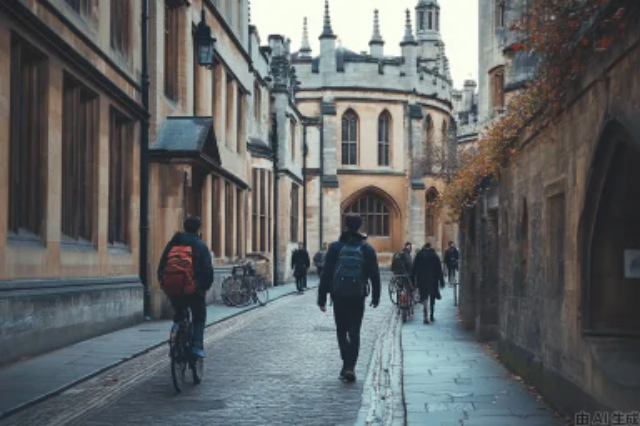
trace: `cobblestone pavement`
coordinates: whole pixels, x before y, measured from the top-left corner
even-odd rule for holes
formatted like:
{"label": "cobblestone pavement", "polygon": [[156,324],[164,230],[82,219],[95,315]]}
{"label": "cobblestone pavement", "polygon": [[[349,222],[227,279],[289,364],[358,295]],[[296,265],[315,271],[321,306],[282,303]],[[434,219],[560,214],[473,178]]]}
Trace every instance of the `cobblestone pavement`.
{"label": "cobblestone pavement", "polygon": [[404,358],[403,379],[408,425],[451,426],[546,426],[565,425],[563,419],[555,415],[554,411],[509,373],[507,369],[492,357],[490,351],[476,342],[471,333],[464,332],[458,325],[451,287],[443,291],[442,301],[437,302],[435,312],[435,324],[424,325],[421,311],[417,310],[415,316],[402,327],[402,343]]}
{"label": "cobblestone pavement", "polygon": [[[4,420],[0,425],[82,425],[91,426],[122,425],[307,425],[311,426],[352,425],[369,412],[377,411],[374,406],[380,392],[390,393],[391,385],[379,386],[382,380],[391,381],[384,373],[382,362],[370,362],[379,351],[373,349],[383,347],[378,336],[385,333],[388,338],[394,335],[390,304],[386,298],[379,309],[366,308],[360,358],[357,369],[358,381],[352,385],[337,380],[341,365],[331,310],[323,315],[315,305],[317,289],[301,295],[291,296],[208,328],[205,337],[205,348],[209,355],[205,363],[205,376],[201,385],[189,387],[178,396],[172,388],[167,347],[158,348],[65,391],[61,394]],[[393,357],[387,357],[386,365],[395,362]]]}

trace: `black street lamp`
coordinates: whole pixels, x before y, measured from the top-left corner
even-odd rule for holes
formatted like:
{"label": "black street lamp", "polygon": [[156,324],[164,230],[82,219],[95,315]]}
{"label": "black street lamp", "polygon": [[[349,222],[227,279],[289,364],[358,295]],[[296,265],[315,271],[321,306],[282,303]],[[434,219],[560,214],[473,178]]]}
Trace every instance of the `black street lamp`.
{"label": "black street lamp", "polygon": [[200,66],[209,67],[213,67],[214,63],[214,47],[216,40],[212,35],[211,27],[208,26],[206,22],[205,9],[202,9],[201,21],[196,28],[194,36],[194,40],[198,57],[198,62]]}

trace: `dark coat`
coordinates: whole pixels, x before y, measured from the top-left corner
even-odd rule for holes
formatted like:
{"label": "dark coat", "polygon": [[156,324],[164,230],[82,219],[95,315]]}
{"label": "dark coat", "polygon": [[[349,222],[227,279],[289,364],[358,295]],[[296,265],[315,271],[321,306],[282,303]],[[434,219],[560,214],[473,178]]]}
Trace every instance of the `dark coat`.
{"label": "dark coat", "polygon": [[402,255],[403,262],[405,269],[407,272],[407,274],[410,274],[412,270],[413,265],[413,261],[412,257],[411,252],[410,250],[403,250]]}
{"label": "dark coat", "polygon": [[301,276],[306,274],[307,270],[310,266],[310,259],[308,253],[305,249],[297,249],[293,252],[291,261],[295,276]]}
{"label": "dark coat", "polygon": [[[341,235],[339,241],[333,243],[329,248],[325,257],[325,262],[318,292],[318,306],[326,306],[327,294],[331,293],[332,285],[336,267],[340,252],[344,246],[348,244],[353,245],[358,244],[364,241],[365,237],[358,233],[350,233],[346,232]],[[372,288],[372,303],[379,304],[381,289],[379,267],[375,250],[368,244],[364,243],[363,250],[365,264],[363,268],[364,279],[370,281]]]}
{"label": "dark coat", "polygon": [[459,256],[459,252],[457,248],[455,247],[449,247],[445,253],[445,264],[446,264],[448,268],[455,268],[458,266]]}
{"label": "dark coat", "polygon": [[417,255],[414,261],[412,271],[412,278],[419,289],[421,301],[429,297],[439,298],[440,295],[439,288],[444,286],[444,280],[441,262],[439,257],[433,249],[422,249]]}
{"label": "dark coat", "polygon": [[157,270],[158,276],[161,276],[165,269],[169,253],[174,246],[180,246],[184,245],[192,246],[194,258],[194,277],[198,285],[198,292],[204,294],[211,288],[214,278],[214,274],[211,253],[206,245],[197,235],[188,233],[176,233],[165,248],[163,253]]}

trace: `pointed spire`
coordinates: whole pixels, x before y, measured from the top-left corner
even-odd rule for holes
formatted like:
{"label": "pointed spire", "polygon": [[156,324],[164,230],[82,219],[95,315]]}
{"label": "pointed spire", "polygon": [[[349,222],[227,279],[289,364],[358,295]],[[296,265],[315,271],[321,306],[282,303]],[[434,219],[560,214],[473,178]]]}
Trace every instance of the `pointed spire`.
{"label": "pointed spire", "polygon": [[304,18],[303,30],[303,34],[300,52],[306,55],[310,53],[311,49],[309,40],[308,25],[307,17]]}
{"label": "pointed spire", "polygon": [[377,44],[384,43],[384,42],[380,32],[379,17],[379,11],[376,9],[374,12],[374,26],[372,38],[369,44],[374,43],[379,43]]}
{"label": "pointed spire", "polygon": [[404,42],[410,42],[415,41],[412,28],[410,10],[406,8],[406,22],[405,31]]}
{"label": "pointed spire", "polygon": [[331,25],[329,6],[329,1],[325,0],[324,22],[323,31],[320,37],[321,38],[335,38],[335,36],[332,30]]}

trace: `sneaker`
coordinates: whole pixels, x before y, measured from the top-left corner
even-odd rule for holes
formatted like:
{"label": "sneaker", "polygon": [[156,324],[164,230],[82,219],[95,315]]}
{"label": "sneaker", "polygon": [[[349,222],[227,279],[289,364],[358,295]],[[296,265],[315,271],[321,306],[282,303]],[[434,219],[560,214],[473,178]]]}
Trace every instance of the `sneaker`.
{"label": "sneaker", "polygon": [[352,370],[346,370],[344,373],[344,380],[348,381],[349,382],[355,382],[356,380],[356,376],[354,371]]}
{"label": "sneaker", "polygon": [[428,318],[425,317],[423,323],[425,324],[429,324],[429,322]]}
{"label": "sneaker", "polygon": [[206,353],[201,349],[195,349],[195,347],[192,351],[192,353],[195,357],[200,358],[206,358]]}

